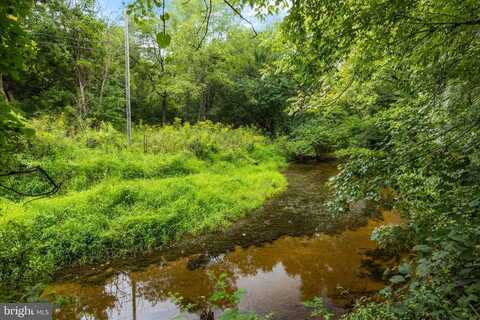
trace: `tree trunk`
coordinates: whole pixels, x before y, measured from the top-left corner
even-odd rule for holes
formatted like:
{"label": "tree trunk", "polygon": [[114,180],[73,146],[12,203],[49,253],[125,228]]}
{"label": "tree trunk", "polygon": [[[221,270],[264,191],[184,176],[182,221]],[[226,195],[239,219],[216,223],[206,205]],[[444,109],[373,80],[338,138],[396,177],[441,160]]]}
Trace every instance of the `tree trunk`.
{"label": "tree trunk", "polygon": [[204,97],[204,98],[202,102],[199,107],[198,117],[197,121],[199,122],[207,120],[206,119],[206,114],[207,108],[209,101],[209,89],[208,86],[205,92]]}
{"label": "tree trunk", "polygon": [[79,91],[80,95],[79,100],[79,107],[81,112],[83,113],[82,116],[84,116],[87,114],[87,110],[86,101],[84,84],[80,76],[79,77]]}
{"label": "tree trunk", "polygon": [[168,96],[166,91],[164,91],[162,95],[162,126],[166,125],[167,105],[167,100]]}
{"label": "tree trunk", "polygon": [[104,92],[106,84],[108,80],[109,72],[110,60],[111,62],[110,56],[109,56],[106,61],[102,77],[102,81],[99,96],[99,109],[101,109],[102,108]]}
{"label": "tree trunk", "polygon": [[4,90],[3,80],[3,76],[0,72],[0,96],[3,96],[6,100],[7,98],[6,94]]}

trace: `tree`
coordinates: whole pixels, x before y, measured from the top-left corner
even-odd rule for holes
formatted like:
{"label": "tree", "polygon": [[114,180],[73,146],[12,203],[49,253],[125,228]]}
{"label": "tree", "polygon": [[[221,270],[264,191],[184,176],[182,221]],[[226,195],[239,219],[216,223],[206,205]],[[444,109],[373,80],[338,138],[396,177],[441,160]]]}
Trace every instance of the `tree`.
{"label": "tree", "polygon": [[[478,314],[478,281],[480,269],[474,266],[480,261],[474,249],[478,244],[479,209],[477,205],[480,192],[478,183],[480,163],[479,158],[480,63],[476,58],[480,49],[478,34],[480,25],[478,1],[344,1],[309,1],[295,2],[286,20],[285,32],[295,49],[298,58],[291,61],[294,69],[305,75],[305,93],[297,99],[296,112],[311,114],[321,120],[323,132],[334,136],[330,141],[337,147],[348,148],[338,153],[344,156],[341,173],[336,179],[336,210],[346,210],[348,200],[365,198],[379,201],[386,189],[394,195],[394,204],[408,220],[402,232],[379,231],[376,237],[384,247],[394,242],[417,253],[411,263],[413,271],[391,280],[395,290],[388,291],[389,304],[370,306],[349,317],[355,319],[366,312],[373,318],[475,318]],[[346,126],[350,137],[366,136],[363,141],[349,139],[346,144],[335,141]],[[332,111],[343,115],[339,122],[331,118]],[[350,125],[346,119],[359,119]],[[353,125],[360,122],[365,126]]]}
{"label": "tree", "polygon": [[24,31],[22,25],[29,14],[33,5],[32,1],[13,1],[3,1],[0,5],[0,107],[0,166],[4,167],[10,165],[13,159],[12,152],[17,149],[19,142],[22,136],[31,134],[32,130],[27,127],[23,119],[13,107],[12,102],[13,98],[9,91],[6,91],[4,85],[4,76],[17,77],[19,72],[24,66],[24,62],[23,58],[32,48]]}

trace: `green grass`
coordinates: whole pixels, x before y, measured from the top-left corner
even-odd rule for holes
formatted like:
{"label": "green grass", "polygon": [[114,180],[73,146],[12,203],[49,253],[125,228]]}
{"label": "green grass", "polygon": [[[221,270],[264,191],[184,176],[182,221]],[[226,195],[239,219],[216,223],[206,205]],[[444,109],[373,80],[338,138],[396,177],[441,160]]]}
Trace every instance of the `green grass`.
{"label": "green grass", "polygon": [[[32,148],[23,155],[23,161],[30,165],[41,164],[64,186],[60,194],[52,198],[39,200],[22,205],[23,199],[0,200],[0,274],[3,296],[9,291],[49,280],[55,271],[70,265],[97,262],[163,246],[188,234],[197,234],[223,227],[261,205],[268,198],[285,188],[286,180],[277,170],[285,164],[283,158],[267,140],[250,129],[233,129],[209,123],[192,126],[171,126],[160,129],[144,128],[143,132],[149,135],[148,153],[144,153],[142,141],[136,141],[129,149],[120,143],[124,137],[109,127],[97,131],[89,130],[83,136],[67,137],[58,129],[59,125],[51,127],[42,122],[36,127],[48,128],[38,131],[38,139]],[[11,181],[19,187],[36,190],[44,189],[44,183],[38,179]]]}

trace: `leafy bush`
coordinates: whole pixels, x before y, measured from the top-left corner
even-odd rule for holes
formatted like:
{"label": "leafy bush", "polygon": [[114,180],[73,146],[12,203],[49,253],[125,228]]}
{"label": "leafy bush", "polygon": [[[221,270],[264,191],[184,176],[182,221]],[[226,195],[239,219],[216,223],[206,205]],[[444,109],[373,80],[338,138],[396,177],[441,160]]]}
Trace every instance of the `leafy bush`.
{"label": "leafy bush", "polygon": [[13,160],[18,149],[23,143],[23,139],[26,137],[32,136],[34,132],[27,124],[25,120],[21,115],[17,113],[9,102],[6,100],[0,91],[0,165],[4,168],[12,165]]}
{"label": "leafy bush", "polygon": [[314,297],[313,299],[303,302],[303,305],[307,308],[311,310],[311,317],[322,317],[322,319],[327,320],[331,320],[334,315],[325,305],[324,300],[320,297]]}
{"label": "leafy bush", "polygon": [[318,114],[311,114],[304,119],[293,124],[289,135],[280,139],[280,143],[291,158],[314,158],[326,153],[331,153],[337,150],[349,147],[366,147],[376,143],[378,134],[374,124],[371,120],[362,119],[357,115],[348,115],[344,113],[332,112],[323,112]]}

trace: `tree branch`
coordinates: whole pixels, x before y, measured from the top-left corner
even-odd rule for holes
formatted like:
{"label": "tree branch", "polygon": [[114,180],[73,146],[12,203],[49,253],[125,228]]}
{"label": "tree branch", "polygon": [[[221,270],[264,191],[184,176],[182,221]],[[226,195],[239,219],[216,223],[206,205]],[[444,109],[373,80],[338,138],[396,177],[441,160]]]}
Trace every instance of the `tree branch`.
{"label": "tree branch", "polygon": [[249,20],[244,17],[243,16],[240,11],[233,6],[228,0],[223,0],[225,4],[227,4],[240,18],[248,23],[251,27],[256,37],[258,34],[253,25]]}
{"label": "tree branch", "polygon": [[196,48],[194,49],[199,50],[206,37],[208,33],[209,25],[212,12],[212,1],[210,0],[208,5],[206,0],[204,0],[205,10],[205,16],[203,21],[199,30],[201,30],[201,28],[206,22],[205,31],[203,35]]}
{"label": "tree branch", "polygon": [[18,171],[12,171],[5,173],[0,174],[0,177],[4,177],[33,174],[35,173],[39,173],[44,176],[52,188],[48,191],[37,193],[28,193],[20,191],[6,185],[0,184],[0,188],[10,191],[18,195],[28,197],[43,197],[48,196],[54,194],[60,190],[61,184],[55,182],[50,176],[42,167],[36,166],[37,167],[29,168],[24,170]]}

